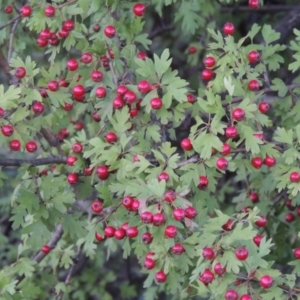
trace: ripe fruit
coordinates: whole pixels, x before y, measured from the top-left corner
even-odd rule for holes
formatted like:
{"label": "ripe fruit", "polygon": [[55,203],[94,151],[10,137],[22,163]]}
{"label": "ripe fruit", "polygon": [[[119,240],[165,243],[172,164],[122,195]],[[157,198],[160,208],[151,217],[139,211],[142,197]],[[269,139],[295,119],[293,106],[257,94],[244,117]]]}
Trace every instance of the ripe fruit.
{"label": "ripe fruit", "polygon": [[72,147],[72,151],[75,153],[81,153],[83,149],[83,147],[81,143],[77,142],[73,144]]}
{"label": "ripe fruit", "polygon": [[181,141],[181,146],[184,151],[189,151],[193,149],[193,146],[190,139],[188,138],[186,138]]}
{"label": "ripe fruit", "polygon": [[69,85],[69,84],[66,80],[65,78],[60,78],[58,82],[60,87],[68,87]]}
{"label": "ripe fruit", "polygon": [[74,71],[78,69],[78,65],[79,65],[76,59],[69,59],[67,63],[67,67],[69,71]]}
{"label": "ripe fruit", "polygon": [[178,243],[176,244],[174,244],[171,249],[171,252],[176,255],[181,255],[185,250],[182,244]]}
{"label": "ripe fruit", "polygon": [[109,38],[113,38],[115,36],[116,32],[116,30],[114,26],[110,25],[109,25],[105,27],[104,30],[104,34]]}
{"label": "ripe fruit", "polygon": [[238,293],[234,290],[228,290],[227,292],[226,290],[225,296],[225,300],[238,300]]}
{"label": "ripe fruit", "polygon": [[82,99],[80,98],[84,97],[85,93],[85,87],[82,85],[77,85],[73,87],[72,93],[74,97],[75,98],[77,99],[75,100]]}
{"label": "ripe fruit", "polygon": [[103,73],[97,70],[93,70],[95,71],[92,71],[91,75],[91,79],[95,82],[101,82],[103,79]]}
{"label": "ripe fruit", "polygon": [[194,207],[190,206],[186,208],[185,211],[185,217],[189,219],[194,219],[197,215],[197,211]]}
{"label": "ripe fruit", "polygon": [[113,108],[116,109],[121,109],[125,104],[125,103],[122,98],[119,97],[115,97],[117,98],[114,98],[113,103]]}
{"label": "ripe fruit", "polygon": [[78,176],[76,175],[78,174],[72,173],[67,176],[67,180],[69,183],[70,184],[75,184],[78,180]]}
{"label": "ripe fruit", "polygon": [[220,264],[222,263],[217,263],[216,265],[215,263],[214,270],[215,274],[219,275],[223,275],[226,271],[226,267],[224,267]]}
{"label": "ripe fruit", "polygon": [[106,142],[112,144],[116,142],[118,138],[117,139],[117,135],[113,132],[108,132],[105,136]]}
{"label": "ripe fruit", "polygon": [[197,187],[200,189],[204,189],[207,188],[207,187],[209,183],[208,178],[205,176],[200,176],[199,179],[199,183]]}
{"label": "ripe fruit", "polygon": [[295,219],[295,217],[293,213],[290,212],[286,214],[285,217],[285,221],[289,223],[293,222]]}
{"label": "ripe fruit", "polygon": [[132,197],[128,196],[127,196],[123,198],[122,201],[122,205],[127,209],[131,209],[132,205],[132,204],[134,200]]}
{"label": "ripe fruit", "polygon": [[43,245],[41,249],[41,250],[44,254],[48,254],[51,250],[50,246],[46,245]]}
{"label": "ripe fruit", "polygon": [[152,98],[150,102],[150,106],[151,104],[152,109],[157,110],[161,108],[162,106],[162,100],[159,98]]}
{"label": "ripe fruit", "polygon": [[165,230],[165,236],[168,238],[174,238],[176,236],[177,232],[177,228],[175,226],[171,225],[170,225],[166,227]]}
{"label": "ripe fruit", "polygon": [[190,46],[188,49],[189,54],[193,54],[197,52],[197,48],[193,46]]}
{"label": "ripe fruit", "polygon": [[285,204],[289,210],[293,211],[293,209],[294,211],[296,207],[292,204],[292,200],[290,199],[288,199],[285,203]]}
{"label": "ripe fruit", "polygon": [[146,80],[142,80],[138,83],[138,87],[137,85],[139,91],[142,93],[147,93],[149,92],[151,87],[148,81]]}
{"label": "ripe fruit", "polygon": [[91,210],[95,213],[97,214],[102,212],[103,208],[103,206],[102,202],[101,202],[97,200],[96,200],[92,202],[91,206]]}
{"label": "ripe fruit", "polygon": [[105,237],[101,235],[97,232],[95,234],[95,239],[99,242],[103,241],[104,239],[105,241]]}
{"label": "ripe fruit", "polygon": [[123,96],[128,90],[128,89],[125,85],[122,85],[118,86],[118,87],[116,91],[117,95],[119,96]]}
{"label": "ripe fruit", "polygon": [[32,11],[31,7],[29,6],[23,6],[22,8],[21,6],[20,13],[22,17],[29,17],[31,15]]}
{"label": "ripe fruit", "polygon": [[12,126],[10,125],[4,125],[1,127],[1,131],[3,135],[7,137],[11,136],[14,132],[14,130]]}
{"label": "ripe fruit", "polygon": [[249,254],[247,249],[244,247],[240,247],[235,250],[235,255],[237,259],[242,261],[247,259],[248,258],[248,254]]}
{"label": "ripe fruit", "polygon": [[140,205],[140,201],[138,200],[134,200],[131,205],[131,210],[133,211],[137,211],[138,210]]}
{"label": "ripe fruit", "polygon": [[164,283],[166,281],[167,277],[167,275],[162,271],[158,271],[155,275],[155,280],[159,283]]}
{"label": "ripe fruit", "polygon": [[269,104],[265,102],[261,102],[259,105],[259,111],[264,114],[265,114],[269,111],[270,107],[270,106]]}
{"label": "ripe fruit", "polygon": [[293,254],[296,259],[300,259],[300,248],[296,248],[295,250],[294,248]]}
{"label": "ripe fruit", "polygon": [[175,210],[174,208],[173,214],[173,218],[178,221],[180,221],[184,220],[185,216],[185,210],[181,208],[176,208]]}
{"label": "ripe fruit", "polygon": [[8,5],[4,8],[4,12],[7,14],[11,14],[13,11],[13,6],[9,5]]}
{"label": "ripe fruit", "polygon": [[93,27],[93,31],[95,32],[99,32],[100,30],[100,25],[98,24],[94,24]]}
{"label": "ripe fruit", "polygon": [[217,159],[216,163],[216,167],[220,170],[226,170],[228,167],[228,163],[227,159],[223,158],[218,158],[220,159]]}
{"label": "ripe fruit", "polygon": [[106,89],[103,87],[98,87],[96,90],[96,97],[101,98],[105,98],[106,96]]}
{"label": "ripe fruit", "polygon": [[250,63],[255,63],[259,61],[260,59],[260,55],[258,51],[250,51],[248,54],[248,59]]}
{"label": "ripe fruit", "polygon": [[253,192],[252,191],[249,195],[250,200],[254,203],[258,202],[259,201],[259,197],[257,193]]}
{"label": "ripe fruit", "polygon": [[165,223],[165,217],[163,213],[157,213],[153,214],[153,225],[155,226],[159,226]]}
{"label": "ripe fruit", "polygon": [[233,24],[231,23],[226,23],[223,27],[223,32],[228,35],[232,35],[235,31],[235,28]]}
{"label": "ripe fruit", "polygon": [[267,289],[271,287],[272,287],[273,283],[273,279],[272,277],[268,275],[264,275],[264,277],[263,275],[259,281],[260,284],[262,288]]}
{"label": "ripe fruit", "polygon": [[252,91],[258,91],[260,89],[260,85],[258,81],[256,80],[253,80],[249,81],[248,85],[248,89]]}
{"label": "ripe fruit", "polygon": [[252,300],[252,297],[250,295],[246,294],[245,294],[241,296],[240,300]]}
{"label": "ripe fruit", "polygon": [[263,140],[263,134],[261,133],[256,133],[254,134],[253,135],[253,136],[261,140]]}
{"label": "ripe fruit", "polygon": [[48,89],[53,92],[57,91],[59,88],[59,84],[58,82],[53,80],[52,82],[51,80],[48,84]]}
{"label": "ripe fruit", "polygon": [[248,7],[254,8],[258,8],[259,6],[259,0],[249,0],[248,5],[250,6]]}
{"label": "ripe fruit", "polygon": [[108,167],[106,166],[100,166],[98,167],[97,167],[96,171],[98,178],[102,180],[106,180],[109,176],[110,174],[108,170]]}
{"label": "ripe fruit", "polygon": [[215,254],[213,249],[208,247],[207,247],[203,249],[202,254],[203,258],[207,260],[212,260],[214,258]]}
{"label": "ripe fruit", "polygon": [[101,118],[97,111],[95,111],[92,116],[93,120],[96,122],[100,122]]}
{"label": "ripe fruit", "polygon": [[153,222],[153,214],[150,212],[146,211],[142,213],[140,217],[142,222],[145,224],[149,224]]}
{"label": "ripe fruit", "polygon": [[192,104],[196,101],[196,100],[195,96],[191,94],[187,94],[186,97],[187,95],[187,101]]}
{"label": "ripe fruit", "polygon": [[201,76],[203,80],[208,81],[212,79],[213,75],[214,74],[212,70],[208,69],[204,69],[201,74]]}
{"label": "ripe fruit", "polygon": [[113,237],[115,233],[116,229],[112,226],[106,226],[104,230],[104,235],[109,238]]}
{"label": "ripe fruit", "polygon": [[137,237],[138,233],[138,229],[134,226],[133,227],[129,227],[126,231],[126,235],[130,238],[134,238]]}
{"label": "ripe fruit", "polygon": [[144,52],[138,52],[137,54],[137,58],[144,60],[146,60],[147,56],[148,55]]}
{"label": "ripe fruit", "polygon": [[225,134],[227,138],[236,138],[238,136],[238,132],[235,126],[228,126],[225,131]]}
{"label": "ripe fruit", "polygon": [[289,177],[291,182],[293,182],[298,183],[300,180],[300,174],[297,172],[293,172],[289,175],[291,176]]}
{"label": "ripe fruit", "polygon": [[20,141],[16,139],[13,140],[9,142],[9,146],[12,151],[18,151],[20,149],[21,145]]}
{"label": "ripe fruit", "polygon": [[273,157],[267,155],[265,159],[264,160],[264,164],[268,166],[269,167],[273,167],[276,163],[276,159]]}
{"label": "ripe fruit", "polygon": [[82,63],[87,64],[91,63],[93,58],[92,54],[90,53],[83,53],[80,60],[81,60]]}
{"label": "ripe fruit", "polygon": [[214,274],[208,269],[207,269],[199,276],[199,280],[204,284],[207,285],[213,281],[214,279]]}
{"label": "ripe fruit", "polygon": [[83,129],[84,125],[82,122],[76,122],[75,127],[77,131],[79,131]]}
{"label": "ripe fruit", "polygon": [[145,244],[149,244],[153,241],[153,237],[151,233],[149,232],[145,232],[142,236],[142,242]]}
{"label": "ripe fruit", "polygon": [[222,150],[221,154],[224,156],[228,155],[229,153],[230,155],[231,149],[231,148],[229,144],[225,143],[222,145]]}
{"label": "ripe fruit", "polygon": [[58,32],[59,37],[63,38],[67,38],[69,35],[69,31],[67,31],[64,29],[60,29]]}
{"label": "ripe fruit", "polygon": [[136,100],[136,94],[132,91],[128,91],[124,94],[123,98],[127,104],[133,104]]}
{"label": "ripe fruit", "polygon": [[240,121],[244,119],[245,117],[245,112],[244,110],[240,108],[237,108],[233,110],[232,113],[232,118],[237,121]]}
{"label": "ripe fruit", "polygon": [[74,30],[75,26],[74,22],[71,20],[66,20],[63,24],[62,28],[67,31],[71,31]]}
{"label": "ripe fruit", "polygon": [[215,58],[211,56],[209,56],[204,59],[204,64],[206,68],[210,68],[214,67],[214,66],[216,62]]}
{"label": "ripe fruit", "polygon": [[259,157],[254,157],[256,158],[253,158],[251,162],[254,168],[259,169],[261,168],[263,164],[263,160]]}
{"label": "ripe fruit", "polygon": [[253,237],[253,242],[259,247],[261,242],[263,238],[263,236],[261,235],[257,235]]}
{"label": "ripe fruit", "polygon": [[20,79],[25,77],[26,75],[26,69],[23,67],[18,67],[15,72],[15,76]]}
{"label": "ripe fruit", "polygon": [[36,40],[38,46],[42,48],[47,46],[48,45],[48,41],[47,40],[40,37]]}
{"label": "ripe fruit", "polygon": [[[122,228],[117,228],[119,229],[116,229],[114,233],[114,237],[118,240],[120,240],[124,239],[125,235],[126,235],[126,231]],[[105,229],[104,232],[105,234]]]}
{"label": "ripe fruit", "polygon": [[37,115],[43,113],[44,109],[44,104],[41,102],[35,102],[32,107],[33,112]]}
{"label": "ripe fruit", "polygon": [[138,3],[133,6],[133,11],[136,16],[140,17],[144,15],[146,11],[146,7],[145,5],[141,3]]}
{"label": "ripe fruit", "polygon": [[30,141],[26,143],[25,147],[28,152],[32,153],[36,151],[37,149],[37,145],[34,141]]}
{"label": "ripe fruit", "polygon": [[77,157],[72,156],[68,156],[66,160],[67,165],[72,166],[74,165],[77,160]]}
{"label": "ripe fruit", "polygon": [[162,172],[162,173],[158,175],[158,181],[166,180],[164,181],[168,182],[169,180],[169,176],[166,172]]}
{"label": "ripe fruit", "polygon": [[176,196],[177,196],[175,192],[172,190],[167,191],[164,195],[164,200],[169,203],[170,203],[176,200]]}
{"label": "ripe fruit", "polygon": [[150,270],[154,268],[156,264],[154,260],[150,258],[146,258],[143,265],[147,270]]}
{"label": "ripe fruit", "polygon": [[234,221],[230,219],[223,225],[222,224],[222,229],[226,231],[230,231],[234,229],[235,225]]}
{"label": "ripe fruit", "polygon": [[44,12],[45,16],[50,17],[56,16],[55,15],[55,13],[56,11],[54,7],[50,5],[49,5],[45,8]]}
{"label": "ripe fruit", "polygon": [[255,222],[255,224],[259,227],[265,227],[267,224],[267,220],[265,216],[260,216],[260,219]]}

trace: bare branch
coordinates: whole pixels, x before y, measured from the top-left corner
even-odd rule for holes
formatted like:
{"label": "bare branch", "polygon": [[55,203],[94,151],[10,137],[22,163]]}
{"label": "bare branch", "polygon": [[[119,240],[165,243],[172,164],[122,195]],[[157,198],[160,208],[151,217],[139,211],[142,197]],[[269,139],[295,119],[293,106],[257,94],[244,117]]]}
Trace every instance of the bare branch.
{"label": "bare branch", "polygon": [[52,164],[58,163],[65,164],[66,162],[66,157],[60,156],[62,157],[51,157],[32,159],[0,159],[0,166],[8,167],[9,166],[14,166],[18,167],[22,165],[23,164],[28,164],[36,166]]}
{"label": "bare branch", "polygon": [[13,45],[14,35],[16,31],[18,25],[20,21],[20,18],[19,18],[14,21],[16,22],[14,22],[10,32],[9,48],[8,51],[8,62],[9,62],[12,56],[13,49]]}
{"label": "bare branch", "polygon": [[13,23],[18,20],[21,19],[21,16],[19,15],[17,16],[6,23],[0,26],[0,30],[1,30]]}
{"label": "bare branch", "polygon": [[248,6],[236,6],[222,7],[221,10],[223,12],[247,12],[251,11],[252,12],[258,12],[262,13],[267,12],[273,12],[290,11],[294,10],[300,7],[298,6],[300,5],[265,5],[254,9]]}

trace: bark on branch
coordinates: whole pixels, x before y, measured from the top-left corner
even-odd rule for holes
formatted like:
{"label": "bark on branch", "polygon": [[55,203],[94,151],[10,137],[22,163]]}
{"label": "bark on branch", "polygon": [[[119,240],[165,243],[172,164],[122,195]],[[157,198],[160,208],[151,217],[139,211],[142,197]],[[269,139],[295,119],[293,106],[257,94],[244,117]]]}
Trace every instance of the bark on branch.
{"label": "bark on branch", "polygon": [[8,167],[10,166],[14,166],[18,167],[22,165],[23,164],[29,164],[35,166],[45,165],[52,164],[65,164],[66,162],[66,157],[60,156],[62,157],[51,157],[32,159],[6,159],[1,158],[0,161],[0,166]]}

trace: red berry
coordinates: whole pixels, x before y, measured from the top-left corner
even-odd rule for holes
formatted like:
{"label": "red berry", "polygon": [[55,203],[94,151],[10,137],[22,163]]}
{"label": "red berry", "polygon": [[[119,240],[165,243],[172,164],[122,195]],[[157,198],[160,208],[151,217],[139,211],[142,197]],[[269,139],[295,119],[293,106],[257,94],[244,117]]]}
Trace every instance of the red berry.
{"label": "red berry", "polygon": [[115,233],[116,230],[115,227],[111,226],[106,226],[104,230],[104,235],[109,238],[113,237]]}
{"label": "red berry", "polygon": [[77,85],[73,87],[72,94],[75,98],[76,96],[76,99],[81,99],[79,98],[84,97],[85,93],[85,87],[82,85]]}
{"label": "red berry", "polygon": [[97,70],[93,70],[95,71],[92,71],[91,76],[92,80],[95,82],[101,82],[103,79],[103,73]]}
{"label": "red berry", "polygon": [[186,138],[181,141],[181,146],[184,151],[189,151],[193,149],[193,146],[190,139],[188,138]]}
{"label": "red berry", "polygon": [[105,27],[104,30],[104,34],[109,38],[113,38],[115,36],[116,32],[116,30],[114,26],[110,25],[109,25]]}
{"label": "red berry", "polygon": [[231,23],[226,23],[223,27],[223,32],[228,35],[232,35],[235,31],[235,28],[233,24]]}
{"label": "red berry", "polygon": [[260,219],[255,222],[255,224],[259,227],[265,227],[267,224],[267,220],[265,216],[260,216]]}
{"label": "red berry", "polygon": [[147,56],[148,55],[144,52],[138,52],[137,54],[137,58],[144,60],[146,60]]}
{"label": "red berry", "polygon": [[123,206],[127,209],[131,209],[132,204],[134,200],[132,197],[128,196],[127,196],[123,198],[122,201]]}
{"label": "red berry", "polygon": [[68,87],[69,85],[69,84],[66,80],[65,78],[60,78],[58,82],[60,87]]}
{"label": "red berry", "polygon": [[30,141],[26,143],[25,147],[28,152],[32,153],[36,151],[37,149],[37,145],[34,141]]}
{"label": "red berry", "polygon": [[253,158],[251,162],[254,168],[259,169],[262,167],[263,163],[263,162],[262,158],[258,157],[254,157],[256,158]]}
{"label": "red berry", "polygon": [[150,258],[146,258],[143,265],[144,265],[144,267],[148,270],[150,270],[154,268],[156,264],[154,260]]}
{"label": "red berry", "polygon": [[258,91],[260,89],[260,85],[258,81],[256,80],[253,80],[249,81],[248,85],[248,89],[252,91]]}
{"label": "red berry", "polygon": [[197,48],[193,46],[190,46],[188,49],[189,54],[195,54],[197,52]]}
{"label": "red berry", "polygon": [[174,245],[173,245],[171,249],[171,252],[176,255],[181,255],[185,250],[182,244],[178,243]]}
{"label": "red berry", "polygon": [[5,114],[5,113],[4,109],[0,107],[0,118],[3,118]]}
{"label": "red berry", "polygon": [[271,287],[272,287],[273,283],[273,279],[272,277],[268,275],[264,275],[264,277],[263,275],[259,281],[260,284],[262,288],[267,289]]}
{"label": "red berry", "polygon": [[226,231],[230,231],[234,229],[235,225],[234,221],[230,219],[223,225],[222,224],[222,229]]}
{"label": "red berry", "polygon": [[83,129],[84,125],[82,122],[76,122],[75,127],[77,131],[79,131]]}
{"label": "red berry", "polygon": [[220,170],[226,170],[228,167],[228,163],[227,159],[223,158],[218,158],[220,159],[217,159],[216,163],[216,167]]}
{"label": "red berry", "polygon": [[134,200],[131,205],[131,210],[134,211],[138,211],[140,205],[140,201],[138,200]]}
{"label": "red berry", "polygon": [[208,269],[206,269],[199,277],[199,279],[203,284],[207,285],[211,283],[214,279],[214,274]]}
{"label": "red berry", "polygon": [[69,184],[75,184],[78,180],[78,176],[76,175],[78,174],[72,173],[67,176],[67,181],[68,179]]}
{"label": "red berry", "polygon": [[255,63],[259,61],[260,59],[260,55],[258,51],[250,51],[248,54],[248,59],[250,63]]}
{"label": "red berry", "polygon": [[173,190],[171,190],[167,191],[164,195],[164,200],[169,203],[170,203],[176,200],[177,195],[176,194]]}
{"label": "red berry", "polygon": [[145,232],[142,236],[142,242],[145,244],[149,244],[153,241],[153,237],[151,233],[149,232]]}
{"label": "red berry", "polygon": [[26,75],[26,69],[23,67],[18,67],[15,72],[15,76],[20,79],[24,78]]}
{"label": "red berry", "polygon": [[78,65],[79,65],[76,59],[69,59],[67,63],[67,67],[69,71],[74,71],[78,69]]}
{"label": "red berry", "polygon": [[138,109],[130,109],[129,113],[131,118],[133,118],[137,116],[138,114]]}
{"label": "red berry", "polygon": [[67,165],[72,166],[74,165],[77,160],[77,157],[72,156],[68,156],[66,160]]}
{"label": "red berry", "polygon": [[64,22],[62,28],[67,31],[71,31],[74,30],[75,26],[74,22],[71,20],[67,20],[65,21]]}
{"label": "red berry", "polygon": [[269,104],[265,102],[261,102],[259,105],[259,111],[264,114],[265,114],[269,111],[270,107],[270,106]]}
{"label": "red berry", "polygon": [[42,48],[47,46],[48,45],[48,41],[46,39],[39,37],[36,41],[38,46]]}
{"label": "red berry", "polygon": [[93,31],[95,32],[99,32],[100,30],[100,25],[98,24],[94,24],[93,27]]}
{"label": "red berry", "polygon": [[40,94],[43,98],[47,98],[48,96],[46,89],[42,89],[40,90]]}
{"label": "red berry", "polygon": [[101,118],[97,111],[95,111],[92,116],[93,120],[96,122],[100,122]]}
{"label": "red berry", "polygon": [[50,17],[54,17],[55,15],[56,10],[53,6],[49,5],[45,8],[44,12],[45,16]]}
{"label": "red berry", "polygon": [[248,5],[250,6],[248,7],[254,8],[258,8],[259,6],[259,0],[249,0]]}
{"label": "red berry", "polygon": [[137,228],[133,226],[134,227],[130,227],[126,230],[126,234],[129,238],[133,238],[137,237],[138,233],[138,229]]}
{"label": "red berry", "polygon": [[33,112],[37,115],[43,113],[44,109],[44,104],[41,102],[35,102],[32,107]]}
{"label": "red berry", "polygon": [[95,234],[95,239],[99,242],[103,241],[104,239],[105,241],[105,237],[101,235],[97,232]]}
{"label": "red berry", "polygon": [[225,300],[238,300],[238,293],[234,290],[228,290],[227,292],[226,290],[225,296]]}
{"label": "red berry", "polygon": [[226,271],[226,267],[224,267],[220,264],[222,263],[216,263],[214,267],[214,270],[215,274],[219,275],[223,275]]}
{"label": "red berry", "polygon": [[116,91],[117,95],[119,96],[123,96],[128,90],[128,89],[125,85],[122,85],[118,86],[118,87]]}
{"label": "red berry", "polygon": [[13,11],[13,6],[12,5],[8,5],[4,8],[4,12],[7,14],[11,14]]}
{"label": "red berry", "polygon": [[200,176],[199,179],[199,183],[197,187],[200,189],[204,189],[207,188],[207,187],[209,183],[208,178],[205,176]]}
{"label": "red berry", "polygon": [[177,234],[177,228],[175,226],[171,225],[170,225],[166,227],[165,230],[165,236],[168,238],[174,238]]}
{"label": "red berry", "polygon": [[155,278],[158,283],[164,283],[166,281],[167,277],[167,276],[163,271],[159,271],[155,274]]}
{"label": "red berry", "polygon": [[204,64],[206,68],[211,68],[215,66],[216,62],[215,58],[211,56],[209,56],[204,59]]}
{"label": "red berry", "polygon": [[252,297],[250,295],[246,294],[245,294],[241,296],[240,300],[252,300]]}
{"label": "red berry", "polygon": [[145,5],[141,3],[138,3],[133,6],[133,11],[136,16],[140,17],[144,15],[146,11],[146,7]]}
{"label": "red berry", "polygon": [[276,159],[273,157],[267,155],[265,159],[264,160],[264,164],[268,166],[269,167],[273,167],[276,163]]}
{"label": "red berry", "polygon": [[91,209],[94,213],[98,214],[102,212],[103,208],[103,206],[102,202],[98,201],[99,200],[94,200],[96,201],[93,201],[91,205]]}
{"label": "red berry", "polygon": [[249,195],[250,200],[254,203],[257,203],[259,201],[259,197],[257,193],[253,192],[252,191]]}
{"label": "red berry", "polygon": [[228,155],[229,153],[230,155],[231,149],[231,148],[229,144],[225,143],[222,145],[222,150],[221,154],[224,156]]}
{"label": "red berry", "polygon": [[253,242],[259,247],[261,242],[263,238],[263,236],[261,235],[257,235],[253,237]]}
{"label": "red berry", "polygon": [[102,180],[106,180],[109,176],[110,174],[108,170],[108,167],[106,166],[100,166],[98,167],[97,167],[96,171],[98,178]]}
{"label": "red berry", "polygon": [[155,226],[159,226],[165,223],[165,217],[163,213],[155,213],[153,216],[153,225]]}
{"label": "red berry", "polygon": [[48,254],[51,250],[51,247],[47,245],[43,245],[41,249],[41,250],[44,254]]}
{"label": "red berry", "polygon": [[292,204],[292,200],[288,199],[285,203],[285,204],[289,210],[294,211],[292,210],[296,210],[294,209],[297,207]]}
{"label": "red berry", "polygon": [[84,175],[86,176],[90,176],[92,173],[94,169],[94,168],[89,167],[85,167],[84,171]]}
{"label": "red berry", "polygon": [[105,136],[106,142],[112,144],[116,142],[118,138],[117,139],[117,135],[113,132],[108,132]]}
{"label": "red berry", "polygon": [[75,153],[81,153],[83,149],[83,147],[81,143],[77,142],[73,144],[72,147],[72,151]]}
{"label": "red berry", "polygon": [[244,110],[240,108],[237,108],[233,110],[232,113],[232,118],[237,121],[242,121],[245,117],[245,112]]}
{"label": "red berry", "polygon": [[162,100],[159,98],[152,98],[150,102],[150,106],[151,104],[152,109],[157,110],[161,108],[162,106]]}
{"label": "red berry", "polygon": [[48,84],[48,89],[53,92],[57,91],[59,88],[59,84],[58,82],[53,80],[52,82],[51,80]]}
{"label": "red berry", "polygon": [[153,214],[150,212],[146,211],[142,213],[140,217],[142,222],[145,224],[149,224],[153,222]]}
{"label": "red berry", "polygon": [[96,90],[96,97],[101,98],[105,98],[106,96],[106,89],[103,87],[98,87]]}
{"label": "red berry", "polygon": [[181,208],[176,208],[175,210],[174,208],[173,214],[173,218],[178,221],[180,221],[184,220],[185,216],[185,210]]}
{"label": "red berry", "polygon": [[150,90],[150,85],[148,81],[146,80],[141,80],[138,84],[138,90],[142,93],[148,93]]}
{"label": "red berry", "polygon": [[31,7],[29,6],[23,6],[22,8],[21,6],[20,13],[22,17],[29,17],[31,15],[32,11]]}
{"label": "red berry", "polygon": [[300,259],[300,248],[296,248],[295,250],[294,248],[293,254],[296,259]]}
{"label": "red berry", "polygon": [[299,172],[293,172],[289,175],[291,176],[289,177],[291,182],[295,182],[296,183],[300,182],[300,176]]}
{"label": "red berry", "polygon": [[240,247],[235,250],[235,255],[237,259],[242,261],[247,259],[249,254],[247,249],[244,247]]}
{"label": "red berry", "polygon": [[69,31],[65,30],[66,29],[61,28],[58,32],[59,37],[63,38],[67,38],[69,35]]}
{"label": "red berry", "polygon": [[116,109],[121,109],[125,104],[125,103],[122,98],[119,97],[115,97],[117,98],[114,98],[113,103],[113,108]]}
{"label": "red berry", "polygon": [[190,206],[186,208],[185,211],[185,217],[189,219],[194,219],[197,215],[197,211],[194,207]]}
{"label": "red berry", "polygon": [[1,127],[1,131],[3,135],[7,137],[11,136],[14,132],[14,128],[10,125],[4,125]]}
{"label": "red berry", "polygon": [[285,215],[285,221],[289,223],[293,222],[295,219],[295,217],[293,213],[289,212]]}
{"label": "red berry", "polygon": [[212,70],[208,69],[204,69],[201,74],[202,79],[206,81],[207,81],[211,80],[214,74]]}
{"label": "red berry", "polygon": [[225,134],[227,138],[236,138],[238,136],[238,132],[235,126],[230,126],[226,128],[225,133]]}
{"label": "red berry", "polygon": [[211,248],[207,247],[203,249],[202,254],[203,258],[207,260],[212,260],[215,256],[214,250]]}
{"label": "red berry", "polygon": [[81,57],[81,62],[85,64],[88,64],[92,62],[93,57],[91,53],[83,53]]}
{"label": "red berry", "polygon": [[123,98],[126,102],[128,104],[133,104],[136,100],[136,94],[132,91],[128,91],[124,94]]}
{"label": "red berry", "polygon": [[263,140],[263,134],[261,133],[254,133],[253,136],[261,140]]}
{"label": "red berry", "polygon": [[187,94],[187,101],[192,104],[196,101],[196,100],[195,96],[191,94]]}
{"label": "red berry", "polygon": [[19,140],[15,139],[9,142],[9,146],[11,150],[16,151],[20,150],[21,144]]}
{"label": "red berry", "polygon": [[168,182],[169,180],[169,176],[166,172],[162,172],[162,173],[158,175],[158,181],[166,180],[164,181]]}
{"label": "red berry", "polygon": [[103,68],[107,68],[109,65],[109,60],[107,56],[105,55],[104,55],[100,57],[100,61]]}

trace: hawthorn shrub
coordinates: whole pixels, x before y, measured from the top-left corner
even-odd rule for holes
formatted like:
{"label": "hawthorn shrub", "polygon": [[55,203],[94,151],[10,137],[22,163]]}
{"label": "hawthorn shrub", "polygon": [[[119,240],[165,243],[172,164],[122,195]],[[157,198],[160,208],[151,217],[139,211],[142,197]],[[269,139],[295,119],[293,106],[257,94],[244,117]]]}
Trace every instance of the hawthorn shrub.
{"label": "hawthorn shrub", "polygon": [[204,299],[249,300],[298,299],[300,294],[300,217],[300,174],[299,163],[300,124],[300,30],[300,6],[291,0],[279,5],[276,1],[183,1],[157,0],[140,2],[88,0],[50,1],[46,3],[36,0],[14,2],[1,0],[0,50],[1,80],[0,90],[1,170],[0,299]]}

